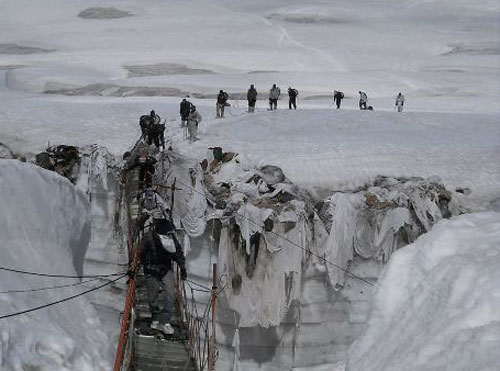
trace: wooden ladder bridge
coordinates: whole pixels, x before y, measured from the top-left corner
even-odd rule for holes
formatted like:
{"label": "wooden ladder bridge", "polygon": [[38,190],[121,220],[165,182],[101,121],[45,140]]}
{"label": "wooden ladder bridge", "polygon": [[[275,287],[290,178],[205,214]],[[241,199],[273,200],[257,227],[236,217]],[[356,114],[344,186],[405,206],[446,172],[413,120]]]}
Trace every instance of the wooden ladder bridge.
{"label": "wooden ladder bridge", "polygon": [[[211,371],[215,370],[216,355],[215,340],[215,322],[217,293],[216,264],[213,265],[213,285],[211,289],[211,299],[200,315],[197,310],[192,289],[190,298],[186,293],[185,281],[181,281],[179,268],[175,267],[176,306],[170,322],[176,332],[172,335],[164,335],[150,328],[151,320],[151,313],[149,309],[145,278],[138,261],[139,255],[140,233],[135,226],[137,219],[141,212],[139,202],[136,196],[141,192],[141,185],[139,179],[139,172],[137,168],[127,172],[123,171],[124,189],[124,200],[127,204],[128,230],[127,244],[129,259],[129,272],[134,272],[130,275],[127,286],[125,305],[121,319],[121,327],[114,364],[113,371]],[[139,140],[132,151],[132,156],[137,156],[138,151],[143,150],[144,144]]]}

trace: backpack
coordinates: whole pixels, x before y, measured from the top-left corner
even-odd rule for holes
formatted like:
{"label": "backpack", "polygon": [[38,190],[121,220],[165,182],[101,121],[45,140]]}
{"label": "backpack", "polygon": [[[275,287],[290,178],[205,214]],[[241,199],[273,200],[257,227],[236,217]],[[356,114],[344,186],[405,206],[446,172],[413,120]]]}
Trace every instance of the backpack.
{"label": "backpack", "polygon": [[225,104],[228,99],[228,94],[225,92],[221,93],[219,93],[217,98],[217,102],[220,104]]}
{"label": "backpack", "polygon": [[174,232],[170,222],[166,219],[154,219],[154,231],[156,239],[156,243],[161,247],[167,252],[173,254],[176,252],[176,246],[172,235]]}

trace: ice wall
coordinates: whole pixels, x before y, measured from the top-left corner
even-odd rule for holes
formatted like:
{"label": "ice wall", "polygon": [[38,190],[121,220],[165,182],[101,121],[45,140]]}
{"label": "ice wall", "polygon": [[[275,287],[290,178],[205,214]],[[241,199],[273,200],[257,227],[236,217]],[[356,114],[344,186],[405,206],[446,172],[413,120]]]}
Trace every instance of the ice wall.
{"label": "ice wall", "polygon": [[365,370],[377,371],[408,370],[497,370],[499,365],[500,333],[500,213],[491,212],[465,215],[440,222],[427,234],[419,238],[415,243],[396,252],[380,278],[367,327],[362,337],[356,341],[350,350],[346,369],[350,371]]}
{"label": "ice wall", "polygon": [[[188,271],[191,278],[208,286],[211,281],[211,263],[217,262],[221,291],[217,313],[217,344],[220,355],[217,366],[221,370],[230,370],[236,367],[247,370],[279,370],[290,369],[313,370],[318,367],[340,367],[352,342],[361,334],[368,315],[368,307],[374,291],[369,282],[375,282],[393,252],[410,243],[440,220],[466,211],[455,198],[456,194],[445,189],[438,178],[402,178],[378,177],[363,187],[347,192],[333,192],[331,196],[320,201],[316,200],[305,190],[292,184],[278,167],[268,165],[257,168],[250,162],[232,153],[222,153],[222,159],[209,158],[199,163],[171,153],[162,155],[157,168],[156,181],[171,186],[177,178],[174,214],[182,228],[184,220],[198,220],[197,228],[183,228],[189,238]],[[207,293],[195,293],[195,300],[201,312],[209,299]],[[197,218],[182,219],[184,215],[197,215]],[[203,216],[208,220],[206,226],[198,219]],[[167,197],[171,196],[171,188],[165,188]],[[194,194],[199,202],[189,201]]]}
{"label": "ice wall", "polygon": [[[397,178],[378,176],[374,181],[358,190],[350,192],[336,192],[323,203],[318,210],[329,234],[324,247],[324,256],[346,270],[355,255],[365,259],[374,259],[386,263],[394,251],[414,241],[420,235],[430,230],[435,223],[442,219],[465,212],[466,208],[457,200],[457,195],[445,189],[438,177],[422,178]],[[344,285],[345,272],[325,263],[330,283],[333,287],[340,288]]]}
{"label": "ice wall", "polygon": [[[84,257],[90,237],[90,213],[89,204],[84,194],[76,189],[68,180],[52,172],[15,160],[0,160],[0,229],[2,257],[1,266],[29,271],[74,275],[83,271]],[[95,311],[86,298],[82,297],[62,304],[19,316],[0,320],[0,368],[5,371],[32,369],[48,371],[77,370],[87,371],[110,369],[107,336],[102,330]],[[0,294],[1,316],[61,299],[82,292],[84,288],[76,286],[58,289],[23,293]],[[76,281],[59,278],[36,277],[0,271],[0,291],[31,289],[70,283]]]}

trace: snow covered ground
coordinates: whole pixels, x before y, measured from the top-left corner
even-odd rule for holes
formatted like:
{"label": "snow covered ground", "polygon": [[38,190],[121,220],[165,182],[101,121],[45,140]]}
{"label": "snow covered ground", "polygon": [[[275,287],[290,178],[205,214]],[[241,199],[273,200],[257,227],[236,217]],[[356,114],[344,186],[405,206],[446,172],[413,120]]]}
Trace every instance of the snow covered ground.
{"label": "snow covered ground", "polygon": [[441,222],[430,232],[418,239],[415,243],[396,252],[380,279],[365,335],[351,347],[346,370],[370,370],[377,371],[408,370],[497,370],[499,363],[498,347],[500,340],[500,265],[500,214],[491,212],[465,215]]}
{"label": "snow covered ground", "polygon": [[[395,176],[439,176],[448,188],[469,187],[471,208],[480,210],[500,207],[500,111],[497,104],[500,97],[500,3],[496,0],[436,1],[423,0],[297,1],[155,0],[64,1],[0,0],[0,142],[21,153],[42,151],[48,143],[86,145],[96,143],[106,146],[113,154],[120,155],[139,137],[138,117],[152,109],[168,119],[169,140],[174,148],[195,161],[206,156],[207,147],[218,145],[241,154],[254,163],[279,165],[292,181],[316,191],[353,189],[379,174]],[[204,117],[200,127],[200,140],[191,146],[181,140],[177,103],[188,93]],[[245,92],[253,82],[259,92],[256,115],[244,114],[245,102],[233,100],[224,120],[215,120],[214,95],[222,88],[234,97]],[[283,88],[279,108],[285,108],[287,86],[299,89],[299,111],[267,112],[266,92],[274,82]],[[366,90],[374,112],[357,111],[357,90]],[[331,110],[332,89],[342,90],[346,95],[341,111]],[[403,114],[394,113],[394,97],[401,90],[408,100]],[[471,235],[482,241],[480,231],[491,222],[478,216]],[[440,228],[460,231],[461,224],[444,224]],[[366,344],[378,334],[372,331]],[[5,196],[5,187],[0,187],[0,196]],[[116,8],[103,11],[92,7]]]}
{"label": "snow covered ground", "polygon": [[[82,192],[76,190],[70,182],[52,172],[14,160],[1,160],[0,165],[0,203],[2,207],[0,230],[2,240],[1,267],[32,272],[65,275],[81,275],[83,270],[83,260],[90,237],[90,205]],[[5,370],[21,370],[32,369],[65,371],[76,370],[89,371],[107,369],[109,364],[108,344],[110,339],[102,329],[95,310],[84,297],[55,306],[11,318],[0,319],[0,369]],[[0,316],[8,315],[62,299],[85,291],[85,285],[67,286],[80,281],[75,279],[34,276],[0,270]],[[67,287],[29,292],[4,293],[13,290],[33,290],[62,285]],[[96,286],[104,282],[94,279],[86,285]]]}

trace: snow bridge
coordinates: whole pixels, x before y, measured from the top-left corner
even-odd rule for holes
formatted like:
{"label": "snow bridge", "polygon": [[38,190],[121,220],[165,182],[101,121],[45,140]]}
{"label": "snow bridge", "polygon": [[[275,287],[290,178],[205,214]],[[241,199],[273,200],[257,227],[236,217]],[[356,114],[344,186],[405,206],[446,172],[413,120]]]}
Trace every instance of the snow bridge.
{"label": "snow bridge", "polygon": [[[150,328],[151,320],[151,314],[148,306],[146,284],[142,269],[138,262],[139,254],[140,232],[135,228],[137,216],[141,213],[139,202],[136,196],[141,190],[142,185],[139,180],[139,169],[134,169],[124,173],[124,198],[127,204],[128,229],[127,244],[131,275],[127,284],[125,306],[121,320],[121,329],[114,364],[114,371],[164,371],[185,370],[210,371],[215,369],[216,353],[215,328],[217,292],[217,268],[215,263],[212,268],[213,274],[213,284],[211,288],[199,284],[188,279],[191,295],[188,296],[184,280],[180,280],[180,269],[175,265],[176,306],[171,321],[175,331],[174,335],[165,335]],[[200,314],[197,309],[192,284],[200,289],[211,293],[211,299]],[[130,158],[135,158],[146,150],[139,140],[131,152]],[[172,185],[171,210],[174,203],[175,179]]]}

